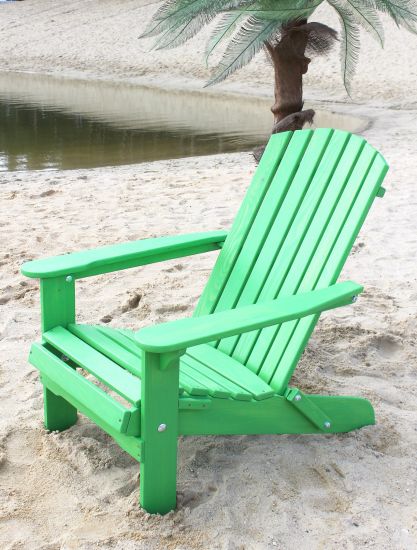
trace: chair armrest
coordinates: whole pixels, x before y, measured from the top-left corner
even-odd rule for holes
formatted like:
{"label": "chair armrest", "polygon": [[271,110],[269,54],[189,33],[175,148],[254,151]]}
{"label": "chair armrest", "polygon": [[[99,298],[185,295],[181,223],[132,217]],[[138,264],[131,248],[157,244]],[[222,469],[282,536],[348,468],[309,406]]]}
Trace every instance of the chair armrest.
{"label": "chair armrest", "polygon": [[31,261],[24,264],[21,270],[23,275],[34,278],[49,278],[70,275],[76,279],[158,262],[219,249],[227,236],[227,231],[214,231],[213,232],[201,233],[146,239],[138,241],[123,243],[65,255]]}
{"label": "chair armrest", "polygon": [[208,315],[183,319],[143,328],[135,334],[135,339],[143,350],[156,353],[165,353],[179,350],[231,336],[304,317],[351,303],[354,297],[363,291],[363,287],[350,281],[333,285],[327,288],[276,299],[271,301],[219,312]]}

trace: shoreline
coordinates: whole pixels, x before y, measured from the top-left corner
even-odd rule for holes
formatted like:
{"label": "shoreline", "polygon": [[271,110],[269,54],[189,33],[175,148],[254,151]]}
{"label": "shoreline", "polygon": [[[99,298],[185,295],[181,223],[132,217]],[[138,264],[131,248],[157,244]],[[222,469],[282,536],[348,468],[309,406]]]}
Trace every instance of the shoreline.
{"label": "shoreline", "polygon": [[[252,86],[247,82],[242,89],[242,82],[225,82],[213,87],[205,87],[205,80],[198,78],[193,78],[182,76],[172,76],[168,82],[160,73],[147,76],[130,76],[115,75],[110,73],[106,75],[80,71],[51,71],[46,68],[34,71],[21,69],[0,69],[0,75],[24,75],[62,80],[97,83],[103,83],[133,87],[156,88],[163,91],[182,92],[211,96],[219,99],[226,98],[268,100],[273,104],[273,89],[268,84]],[[412,112],[417,111],[417,101],[408,103],[371,102],[367,100],[360,101],[354,98],[344,97],[324,99],[318,97],[319,90],[308,88],[305,92],[305,100],[308,105],[316,105],[322,107],[333,105],[339,106],[343,110],[351,108],[361,111],[368,109],[377,112],[388,110],[395,111],[399,110]]]}

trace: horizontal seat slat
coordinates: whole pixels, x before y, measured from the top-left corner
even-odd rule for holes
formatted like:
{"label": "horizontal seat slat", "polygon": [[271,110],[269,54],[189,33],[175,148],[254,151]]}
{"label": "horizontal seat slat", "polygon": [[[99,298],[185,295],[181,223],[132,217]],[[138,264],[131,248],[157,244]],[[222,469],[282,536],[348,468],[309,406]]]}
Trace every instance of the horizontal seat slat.
{"label": "horizontal seat slat", "polygon": [[234,359],[224,354],[212,346],[196,346],[188,350],[188,354],[202,363],[206,368],[210,372],[217,376],[221,376],[223,380],[227,380],[240,388],[240,392],[250,393],[251,398],[259,400],[265,399],[273,396],[275,392],[262,380],[258,376]]}
{"label": "horizontal seat slat", "polygon": [[141,390],[141,383],[140,379],[134,376],[122,368],[107,357],[89,345],[67,330],[62,327],[56,327],[51,330],[43,334],[44,339],[55,348],[67,356],[78,365],[93,375],[110,388],[130,402],[136,405],[140,404]]}
{"label": "horizontal seat slat", "polygon": [[[56,327],[44,334],[45,340],[81,367],[91,373],[108,386],[131,402],[137,404],[140,400],[140,380],[132,372],[139,376],[141,371],[141,350],[134,340],[133,331],[115,329],[108,327],[70,324],[67,329]],[[274,392],[268,385],[243,365],[210,345],[191,347],[180,360],[179,394],[186,392],[192,397],[230,398],[241,401],[260,400],[273,396]]]}
{"label": "horizontal seat slat", "polygon": [[[201,365],[188,355],[186,354],[181,358],[180,369],[180,383],[182,383],[183,374],[188,373],[196,380],[205,387],[208,395],[218,398],[226,398],[230,397],[230,391],[222,384],[207,377],[205,373],[202,372]],[[194,364],[197,363],[197,366]]]}
{"label": "horizontal seat slat", "polygon": [[141,378],[141,349],[137,346],[135,355],[118,341],[117,343],[111,336],[111,334],[107,334],[103,331],[100,331],[98,327],[86,325],[69,324],[68,330],[73,334],[98,351],[102,353],[110,359],[137,377]]}
{"label": "horizontal seat slat", "polygon": [[[132,354],[136,356],[141,356],[142,351],[138,344],[135,340],[133,331],[129,331],[126,329],[115,329],[111,327],[107,327],[95,326],[97,330],[111,339],[115,342],[123,347]],[[78,325],[79,327],[85,325]]]}
{"label": "horizontal seat slat", "polygon": [[236,384],[212,370],[208,369],[206,365],[196,358],[190,353],[185,357],[185,360],[192,364],[196,372],[201,372],[212,381],[210,382],[217,387],[226,389],[230,397],[237,400],[250,401],[252,397],[251,393],[245,390]]}

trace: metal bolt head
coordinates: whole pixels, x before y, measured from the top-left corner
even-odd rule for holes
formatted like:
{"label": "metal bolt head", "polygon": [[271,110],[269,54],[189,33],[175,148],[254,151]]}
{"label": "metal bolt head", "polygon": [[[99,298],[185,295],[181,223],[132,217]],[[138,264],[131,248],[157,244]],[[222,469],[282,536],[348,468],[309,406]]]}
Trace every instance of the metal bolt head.
{"label": "metal bolt head", "polygon": [[329,421],[325,421],[324,423],[324,427],[327,429],[329,429],[331,427],[331,423]]}
{"label": "metal bolt head", "polygon": [[301,396],[300,394],[297,394],[294,399],[296,401],[300,401],[302,397]]}
{"label": "metal bolt head", "polygon": [[73,277],[70,275],[69,275],[65,278],[66,282],[70,283],[71,281],[72,283]]}
{"label": "metal bolt head", "polygon": [[356,295],[352,297],[352,303],[354,303],[358,300],[358,296]]}
{"label": "metal bolt head", "polygon": [[159,425],[157,429],[158,429],[158,432],[162,432],[166,430],[167,426],[167,425],[163,423]]}

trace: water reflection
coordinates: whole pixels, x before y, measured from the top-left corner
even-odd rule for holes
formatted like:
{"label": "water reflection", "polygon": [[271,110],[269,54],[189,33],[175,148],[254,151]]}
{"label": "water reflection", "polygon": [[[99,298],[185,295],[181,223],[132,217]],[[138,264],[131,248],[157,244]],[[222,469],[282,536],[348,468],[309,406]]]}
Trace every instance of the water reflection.
{"label": "water reflection", "polygon": [[69,114],[43,107],[38,107],[0,101],[0,170],[30,170],[58,168],[65,169],[125,164],[171,158],[244,150],[259,142],[254,136],[235,136],[212,132],[202,133],[194,132],[190,129],[175,129],[156,128],[134,129],[117,128],[111,124],[94,120],[79,114]]}
{"label": "water reflection", "polygon": [[[267,139],[271,124],[270,101],[250,98],[238,99],[231,97],[221,98],[201,93],[189,93],[99,82],[76,81],[29,75],[2,73],[0,77],[0,170],[71,169],[126,164],[172,158],[249,150]],[[340,127],[353,130],[362,122],[357,119],[319,112],[318,125]]]}

